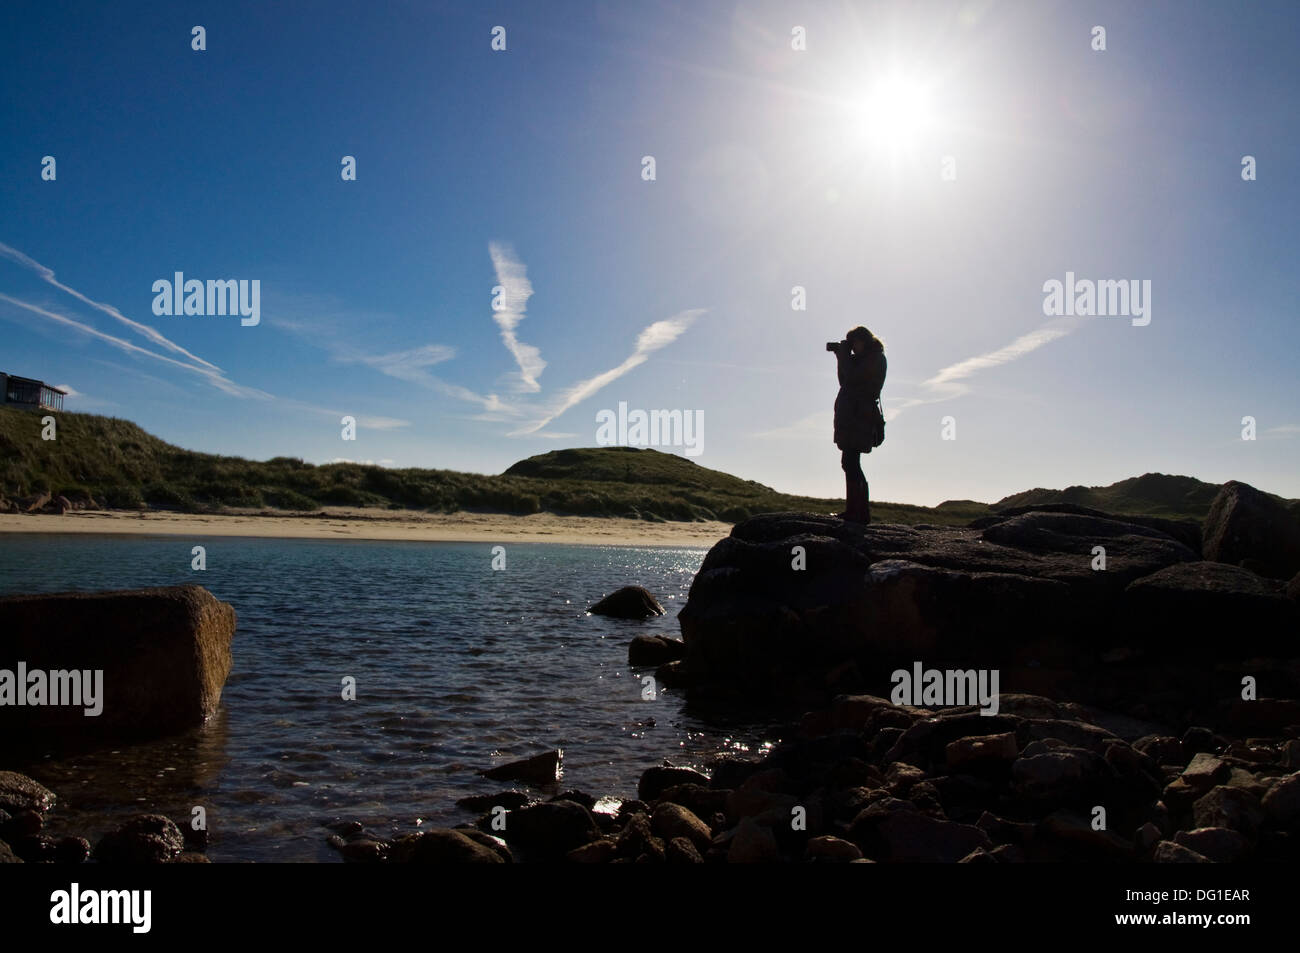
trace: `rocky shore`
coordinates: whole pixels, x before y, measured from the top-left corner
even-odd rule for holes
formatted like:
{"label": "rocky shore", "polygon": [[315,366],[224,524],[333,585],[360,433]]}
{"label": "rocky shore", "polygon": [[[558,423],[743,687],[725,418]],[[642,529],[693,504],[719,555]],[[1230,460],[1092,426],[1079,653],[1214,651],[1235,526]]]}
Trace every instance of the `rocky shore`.
{"label": "rocky shore", "polygon": [[[349,863],[1082,862],[1296,862],[1300,851],[1300,523],[1272,499],[1245,484],[1226,483],[1204,523],[1113,515],[1066,504],[1006,511],[962,529],[855,524],[808,514],[774,514],[743,521],[708,553],[679,617],[683,640],[641,635],[629,646],[629,663],[701,703],[795,705],[806,712],[763,759],[720,756],[698,767],[658,764],[641,773],[636,798],[620,800],[562,788],[562,755],[558,750],[479,773],[525,786],[462,798],[463,824],[395,835],[336,817],[322,823],[322,837]],[[135,817],[91,846],[89,840],[41,834],[55,795],[22,775],[0,771],[0,860],[119,863],[203,860],[204,837],[155,814]],[[898,697],[899,675],[923,668],[953,675],[990,676],[991,699]],[[630,586],[592,607],[592,613],[636,620],[663,611],[650,593]]]}
{"label": "rocky shore", "polygon": [[[997,716],[985,716],[972,706],[931,709],[899,705],[875,696],[845,696],[803,718],[794,735],[761,759],[718,758],[700,770],[663,764],[641,774],[636,798],[620,802],[570,790],[546,798],[517,788],[464,799],[465,824],[390,837],[367,831],[358,821],[332,820],[321,832],[346,863],[498,863],[518,861],[598,863],[805,862],[1029,862],[1062,861],[1195,862],[1300,861],[1300,738],[1285,737],[1234,739],[1197,725],[1174,737],[1131,718],[1035,696],[1004,694]],[[13,772],[0,772],[0,861],[132,863],[203,862],[207,835],[154,814],[134,817],[92,846],[85,838],[54,839],[41,833],[43,815],[55,806],[55,794]]]}

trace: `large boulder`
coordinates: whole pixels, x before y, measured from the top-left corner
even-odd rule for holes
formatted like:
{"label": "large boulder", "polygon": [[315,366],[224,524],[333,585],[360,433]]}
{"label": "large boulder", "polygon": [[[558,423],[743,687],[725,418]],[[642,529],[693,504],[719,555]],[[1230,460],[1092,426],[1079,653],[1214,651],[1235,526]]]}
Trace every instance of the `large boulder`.
{"label": "large boulder", "polygon": [[1231,635],[1234,651],[1240,655],[1255,654],[1277,657],[1295,653],[1300,634],[1300,607],[1286,596],[1281,584],[1235,566],[1210,560],[1172,565],[1132,582],[1125,591],[1128,624],[1134,631],[1144,633],[1143,641],[1155,650],[1185,653],[1195,648],[1221,658],[1224,640]]}
{"label": "large boulder", "polygon": [[1203,525],[1203,550],[1205,559],[1243,566],[1262,575],[1285,580],[1300,571],[1300,520],[1275,499],[1245,483],[1228,481],[1213,502]]}
{"label": "large boulder", "polygon": [[231,663],[231,644],[236,624],[235,610],[199,585],[188,585],[149,589],[0,597],[0,750],[26,749],[44,751],[163,736],[203,724],[216,710]]}
{"label": "large boulder", "polygon": [[[718,689],[761,699],[783,698],[798,704],[822,704],[839,691],[890,696],[892,671],[920,660],[933,667],[1001,669],[1001,690],[1060,695],[1068,687],[1080,697],[1109,678],[1099,668],[1127,635],[1115,625],[1127,584],[1172,565],[1197,561],[1197,551],[1160,529],[1105,515],[1031,511],[999,520],[981,529],[862,525],[810,514],[774,513],[743,521],[708,552],[678,618],[688,654],[671,672],[676,682],[696,692]],[[1096,548],[1105,549],[1104,568]]]}

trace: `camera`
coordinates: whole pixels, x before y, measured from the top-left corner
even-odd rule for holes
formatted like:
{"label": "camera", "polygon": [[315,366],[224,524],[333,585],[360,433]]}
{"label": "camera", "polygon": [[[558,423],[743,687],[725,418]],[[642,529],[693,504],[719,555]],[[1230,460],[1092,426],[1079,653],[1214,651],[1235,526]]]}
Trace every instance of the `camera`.
{"label": "camera", "polygon": [[826,350],[829,352],[835,352],[837,353],[840,347],[843,342],[828,342],[826,345]]}

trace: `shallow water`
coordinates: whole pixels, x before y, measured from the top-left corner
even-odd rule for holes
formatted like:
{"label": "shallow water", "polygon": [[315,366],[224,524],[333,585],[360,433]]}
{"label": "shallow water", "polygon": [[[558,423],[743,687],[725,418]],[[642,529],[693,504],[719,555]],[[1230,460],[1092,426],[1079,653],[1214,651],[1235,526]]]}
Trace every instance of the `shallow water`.
{"label": "shallow water", "polygon": [[[628,669],[626,647],[635,634],[679,634],[676,617],[706,550],[507,543],[505,571],[492,571],[492,544],[8,534],[0,537],[0,594],[137,587],[198,582],[237,609],[232,668],[218,713],[206,727],[167,740],[20,766],[61,797],[47,821],[49,831],[98,838],[128,814],[157,811],[182,822],[196,805],[206,809],[213,861],[334,860],[323,824],[336,818],[357,819],[378,836],[470,820],[455,799],[512,786],[478,777],[476,770],[557,747],[565,749],[563,787],[617,797],[634,796],[640,772],[662,761],[697,766],[721,751],[757,753],[780,732],[773,724],[707,715],[687,708],[680,694],[660,687],[654,701],[642,700],[642,672]],[[587,616],[586,606],[626,583],[644,585],[658,596],[668,615],[639,623]],[[207,571],[190,570],[192,545],[207,549]],[[356,678],[357,700],[341,699],[344,676]]]}

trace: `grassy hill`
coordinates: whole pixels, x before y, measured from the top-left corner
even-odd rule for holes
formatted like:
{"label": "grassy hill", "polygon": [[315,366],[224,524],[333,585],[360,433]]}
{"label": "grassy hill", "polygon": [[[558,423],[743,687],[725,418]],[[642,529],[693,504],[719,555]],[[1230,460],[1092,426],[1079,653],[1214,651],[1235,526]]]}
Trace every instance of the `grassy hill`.
{"label": "grassy hill", "polygon": [[[198,511],[244,508],[313,511],[325,506],[408,508],[434,511],[481,510],[524,514],[547,511],[565,514],[632,517],[650,520],[738,520],[757,513],[797,509],[832,512],[842,508],[842,502],[781,494],[766,486],[699,466],[686,458],[649,449],[614,447],[556,451],[521,461],[499,476],[430,469],[393,469],[357,464],[314,465],[285,456],[262,461],[200,453],[169,445],[128,421],[88,414],[59,413],[57,441],[40,440],[40,415],[0,406],[0,496],[27,497],[45,491],[116,508],[148,507]],[[878,504],[879,519],[908,523],[935,521],[957,524],[989,511],[983,504],[941,515],[921,506]]]}
{"label": "grassy hill", "polygon": [[[786,495],[759,483],[703,467],[685,457],[649,449],[613,447],[558,450],[521,460],[498,476],[419,468],[395,469],[348,463],[313,465],[288,456],[259,461],[201,453],[169,445],[126,420],[66,412],[58,415],[58,440],[42,441],[40,415],[0,406],[0,496],[23,498],[47,491],[113,508],[162,508],[189,511],[219,511],[230,508],[315,511],[327,505],[441,511],[475,510],[525,514],[543,511],[588,516],[627,516],[649,520],[739,520],[758,513],[791,510],[838,512],[843,501]],[[1067,501],[1117,513],[1203,517],[1219,487],[1189,477],[1149,474],[1104,487],[1070,487],[1065,490],[1034,489],[1004,498],[993,505],[967,500],[947,501],[933,508],[873,501],[873,518],[886,523],[958,525],[1008,506]]]}
{"label": "grassy hill", "polygon": [[[1181,517],[1203,519],[1221,486],[1190,477],[1157,473],[1148,473],[1101,487],[1070,486],[1062,490],[1036,488],[1008,496],[990,505],[994,511],[1017,506],[1067,502],[1118,514],[1147,515],[1176,518]],[[1300,502],[1274,496],[1282,503],[1300,516]]]}

